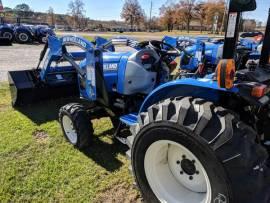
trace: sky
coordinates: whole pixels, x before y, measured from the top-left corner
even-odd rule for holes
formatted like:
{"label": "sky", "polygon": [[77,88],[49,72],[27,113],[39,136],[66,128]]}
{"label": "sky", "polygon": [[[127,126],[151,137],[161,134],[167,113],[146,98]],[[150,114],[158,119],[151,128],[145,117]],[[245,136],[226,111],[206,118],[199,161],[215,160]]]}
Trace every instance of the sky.
{"label": "sky", "polygon": [[[85,4],[86,12],[86,16],[96,20],[121,20],[120,15],[124,0],[83,0]],[[18,4],[25,3],[29,5],[34,11],[46,12],[50,6],[54,8],[55,13],[66,14],[68,10],[68,4],[69,0],[2,0],[4,7],[9,7],[14,8]],[[249,12],[244,14],[244,18],[253,18],[260,21],[266,22],[268,9],[270,8],[270,0],[257,0],[258,9],[254,12]],[[160,6],[168,0],[153,0],[153,16],[158,16]],[[149,15],[151,0],[138,0],[142,7],[145,11],[148,16]],[[177,0],[174,1],[177,2]]]}

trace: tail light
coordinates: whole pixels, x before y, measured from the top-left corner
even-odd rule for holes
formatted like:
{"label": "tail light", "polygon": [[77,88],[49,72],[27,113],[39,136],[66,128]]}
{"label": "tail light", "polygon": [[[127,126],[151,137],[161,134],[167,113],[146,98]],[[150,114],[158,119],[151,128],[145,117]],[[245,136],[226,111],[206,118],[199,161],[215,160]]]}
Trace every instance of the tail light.
{"label": "tail light", "polygon": [[263,35],[258,35],[254,37],[254,39],[256,42],[260,42],[263,38]]}
{"label": "tail light", "polygon": [[151,56],[147,53],[145,53],[141,56],[141,60],[144,61],[149,60]]}
{"label": "tail light", "polygon": [[176,68],[178,64],[177,63],[177,62],[173,60],[173,61],[170,62],[170,67],[172,70]]}
{"label": "tail light", "polygon": [[267,86],[265,85],[261,85],[253,87],[251,92],[251,96],[258,98],[260,98],[264,96],[266,94],[267,90]]}

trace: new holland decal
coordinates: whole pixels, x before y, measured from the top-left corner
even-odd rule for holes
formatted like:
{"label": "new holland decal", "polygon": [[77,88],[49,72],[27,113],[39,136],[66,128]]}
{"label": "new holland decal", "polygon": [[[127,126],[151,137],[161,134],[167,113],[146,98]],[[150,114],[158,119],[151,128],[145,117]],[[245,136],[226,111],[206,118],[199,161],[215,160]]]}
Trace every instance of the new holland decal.
{"label": "new holland decal", "polygon": [[116,63],[108,64],[104,63],[106,64],[103,64],[103,70],[106,71],[117,71],[118,67],[118,64]]}

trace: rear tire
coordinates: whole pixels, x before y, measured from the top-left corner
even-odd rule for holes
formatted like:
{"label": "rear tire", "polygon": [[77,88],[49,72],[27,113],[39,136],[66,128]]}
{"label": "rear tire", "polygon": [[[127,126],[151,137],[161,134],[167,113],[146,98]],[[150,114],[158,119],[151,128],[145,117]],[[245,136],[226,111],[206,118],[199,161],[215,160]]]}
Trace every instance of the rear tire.
{"label": "rear tire", "polygon": [[31,37],[30,33],[29,33],[25,31],[20,31],[15,34],[15,38],[18,43],[23,44],[30,43],[32,41],[32,37]]}
{"label": "rear tire", "polygon": [[[138,124],[131,129],[133,136],[129,138],[131,147],[131,160],[133,172],[138,185],[146,202],[203,202],[207,203],[214,202],[239,202],[252,203],[259,202],[266,203],[269,199],[269,189],[270,175],[269,168],[265,165],[268,155],[265,149],[260,145],[255,142],[256,134],[252,129],[242,122],[231,112],[221,107],[215,107],[213,103],[200,99],[196,99],[188,97],[180,98],[168,99],[158,104],[149,107],[148,112],[141,113],[138,118]],[[211,184],[207,189],[205,196],[197,197],[202,194],[197,189],[183,182],[182,175],[192,175],[191,181],[196,180],[196,174],[192,160],[183,162],[184,158],[180,155],[171,156],[170,149],[178,145],[178,149],[185,148],[195,157],[196,163],[201,163],[202,167],[196,166],[197,171],[205,171],[207,175],[205,180]],[[175,171],[175,167],[179,167],[179,174],[170,171]],[[169,180],[173,180],[179,184],[173,184]],[[210,191],[210,201],[205,201],[209,196]],[[162,149],[161,143],[167,143],[165,144]],[[175,156],[177,159],[170,162]],[[175,163],[174,167],[169,163]],[[165,173],[166,169],[169,174]]]}
{"label": "rear tire", "polygon": [[66,105],[60,109],[59,116],[59,122],[60,120],[62,130],[65,137],[74,147],[79,149],[83,149],[87,147],[91,144],[93,137],[94,132],[90,118],[88,114],[83,105],[76,103],[72,103],[67,105]]}

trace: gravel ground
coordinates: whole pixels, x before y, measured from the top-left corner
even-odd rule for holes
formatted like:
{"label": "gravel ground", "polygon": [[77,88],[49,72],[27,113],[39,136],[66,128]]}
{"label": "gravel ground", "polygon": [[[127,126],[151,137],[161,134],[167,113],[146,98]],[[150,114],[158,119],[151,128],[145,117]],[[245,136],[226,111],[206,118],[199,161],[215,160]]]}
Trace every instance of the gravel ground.
{"label": "gravel ground", "polygon": [[86,36],[93,37],[97,36],[104,37],[124,36],[130,37],[140,41],[145,40],[161,40],[164,35],[164,34],[146,33],[133,33],[135,34],[127,33],[120,33],[102,32],[91,32],[93,33],[85,32],[57,32],[58,35],[73,35]]}
{"label": "gravel ground", "polygon": [[0,46],[0,81],[7,81],[7,72],[11,70],[21,70],[34,68],[37,64],[38,63],[39,55],[43,47],[43,45],[27,45],[13,44],[13,46]]}
{"label": "gravel ground", "polygon": [[[0,46],[0,82],[4,82],[7,81],[7,72],[13,70],[23,70],[35,68],[37,66],[40,53],[44,46],[45,45],[31,45],[13,44],[13,46]],[[119,47],[118,46],[117,51],[131,51],[132,49],[128,47]],[[77,49],[71,48],[70,50],[79,50]]]}

